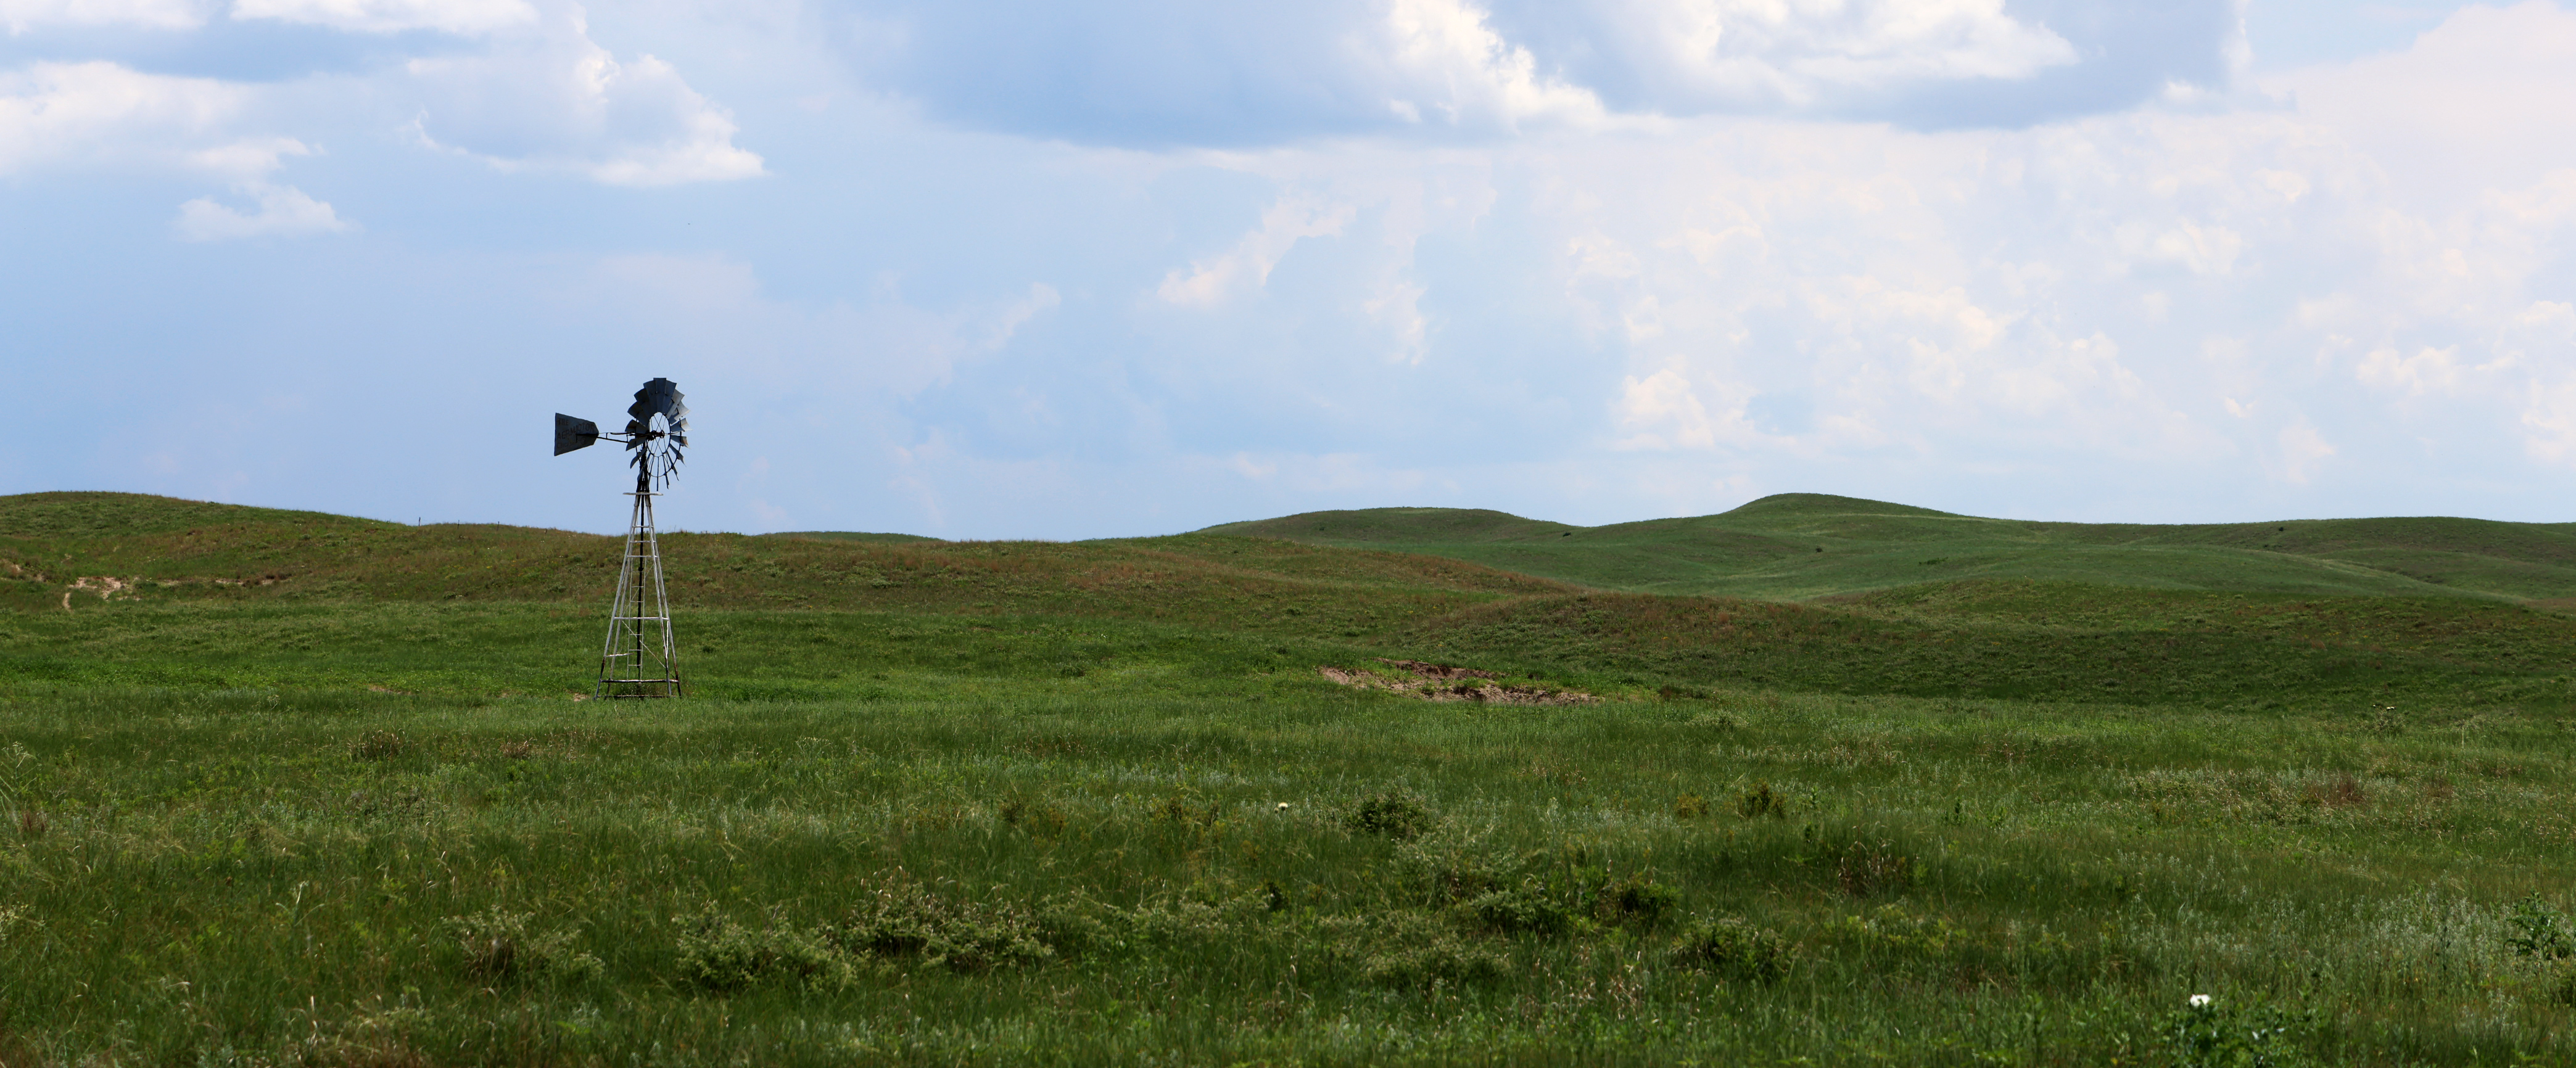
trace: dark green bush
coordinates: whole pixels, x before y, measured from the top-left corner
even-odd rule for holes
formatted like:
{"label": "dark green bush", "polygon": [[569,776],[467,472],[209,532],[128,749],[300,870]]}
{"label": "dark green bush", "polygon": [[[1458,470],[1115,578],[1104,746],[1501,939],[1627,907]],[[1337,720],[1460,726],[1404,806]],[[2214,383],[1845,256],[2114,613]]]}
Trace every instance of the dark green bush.
{"label": "dark green bush", "polygon": [[1434,817],[1425,805],[1408,794],[1386,793],[1363,798],[1345,818],[1345,825],[1356,832],[1381,835],[1399,840],[1408,840],[1419,836],[1433,824]]}
{"label": "dark green bush", "polygon": [[1633,873],[1621,879],[1599,886],[1594,893],[1594,911],[1597,918],[1605,922],[1652,926],[1678,908],[1681,896],[1676,888],[1650,880],[1642,874]]}
{"label": "dark green bush", "polygon": [[2516,904],[2506,921],[2516,932],[2507,938],[2507,943],[2518,955],[2556,960],[2576,957],[2576,935],[2571,935],[2561,912],[2543,901],[2535,894]]}
{"label": "dark green bush", "polygon": [[1736,801],[1736,810],[1741,817],[1748,820],[1767,816],[1775,819],[1786,818],[1788,802],[1786,797],[1774,791],[1768,781],[1760,783],[1739,795]]}
{"label": "dark green bush", "polygon": [[714,993],[729,993],[776,982],[823,990],[843,988],[856,978],[857,970],[849,955],[816,933],[775,926],[755,930],[711,910],[683,921],[678,943],[678,968],[681,984]]}
{"label": "dark green bush", "polygon": [[2284,1068],[2309,1062],[2295,1043],[2296,1033],[2313,1024],[2313,1013],[2295,1016],[2272,1005],[2257,1003],[2235,1005],[2204,997],[2194,997],[2195,1002],[2166,1016],[2160,1035],[2179,1068]]}
{"label": "dark green bush", "polygon": [[822,930],[822,939],[846,952],[884,958],[915,957],[927,964],[961,972],[976,972],[1004,966],[1044,962],[1055,955],[1041,936],[1041,925],[1029,910],[1007,903],[982,903],[941,897],[917,886],[901,885],[880,890],[870,902],[849,911],[840,921]]}
{"label": "dark green bush", "polygon": [[521,981],[545,973],[574,978],[594,976],[602,970],[602,962],[594,956],[569,951],[575,935],[569,929],[546,932],[532,930],[532,913],[514,913],[494,905],[472,915],[448,917],[446,923],[462,956],[462,971],[477,981],[495,983]]}
{"label": "dark green bush", "polygon": [[1699,922],[1675,941],[1672,954],[1677,964],[1727,977],[1762,983],[1776,982],[1787,974],[1794,955],[1794,946],[1776,932],[1751,925],[1743,919],[1731,917]]}
{"label": "dark green bush", "polygon": [[1541,888],[1525,885],[1521,888],[1489,892],[1467,902],[1465,909],[1484,930],[1507,934],[1535,934],[1552,937],[1565,934],[1571,925],[1571,917],[1566,909],[1550,899]]}

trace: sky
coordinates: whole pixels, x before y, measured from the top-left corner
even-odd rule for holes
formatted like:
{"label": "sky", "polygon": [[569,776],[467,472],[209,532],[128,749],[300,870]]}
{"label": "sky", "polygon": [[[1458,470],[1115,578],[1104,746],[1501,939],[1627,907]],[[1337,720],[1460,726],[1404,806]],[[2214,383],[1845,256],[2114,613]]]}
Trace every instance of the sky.
{"label": "sky", "polygon": [[2576,7],[2327,0],[1091,0],[0,0],[0,377],[15,411],[0,448],[0,492],[118,490],[415,521],[621,529],[628,483],[613,449],[548,455],[553,412],[614,424],[645,378],[677,379],[692,410],[692,449],[659,515],[669,529],[898,531],[961,539],[1146,536],[1317,509],[1450,505],[1587,524],[1720,512],[1773,492],[1831,492],[1971,514],[2066,521],[2193,522],[2433,513],[2538,522],[2576,518]]}

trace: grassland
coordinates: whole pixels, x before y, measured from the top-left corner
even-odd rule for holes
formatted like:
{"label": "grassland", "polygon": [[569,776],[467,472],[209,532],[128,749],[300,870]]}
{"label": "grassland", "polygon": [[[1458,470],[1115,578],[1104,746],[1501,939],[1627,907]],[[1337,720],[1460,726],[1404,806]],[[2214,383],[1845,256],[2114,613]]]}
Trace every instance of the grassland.
{"label": "grassland", "polygon": [[[581,702],[609,541],[521,528],[396,525],[112,495],[0,497],[0,731],[0,1064],[1433,1063],[2223,1064],[2570,1063],[2576,992],[2569,621],[2496,592],[2399,597],[1993,577],[1887,586],[1806,602],[1626,592],[1425,555],[1219,534],[1067,545],[675,534],[668,544],[695,698],[656,704]],[[1607,698],[1551,708],[1434,701],[1334,686],[1314,670],[1413,656]]]}
{"label": "grassland", "polygon": [[1620,591],[1800,599],[1971,579],[2076,583],[2161,589],[2336,596],[2472,597],[2549,601],[2576,596],[2576,524],[2526,524],[2451,518],[2308,520],[2209,525],[2080,524],[1989,519],[1829,495],[1783,493],[1722,514],[1584,528],[1479,510],[1400,508],[1313,513],[1219,526],[1205,531],[1334,546],[1438,555]]}

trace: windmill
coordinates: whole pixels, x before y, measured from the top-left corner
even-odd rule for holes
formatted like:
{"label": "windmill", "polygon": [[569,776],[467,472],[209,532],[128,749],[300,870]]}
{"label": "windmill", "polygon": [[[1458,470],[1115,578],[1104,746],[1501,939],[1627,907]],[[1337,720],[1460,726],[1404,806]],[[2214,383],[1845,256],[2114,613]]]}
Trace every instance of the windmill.
{"label": "windmill", "polygon": [[687,444],[687,410],[674,381],[655,377],[637,391],[625,432],[603,435],[594,422],[556,413],[553,452],[558,455],[590,446],[603,437],[624,443],[636,472],[631,518],[604,646],[596,695],[603,698],[680,697],[682,689],[652,507],[656,486],[667,487]]}

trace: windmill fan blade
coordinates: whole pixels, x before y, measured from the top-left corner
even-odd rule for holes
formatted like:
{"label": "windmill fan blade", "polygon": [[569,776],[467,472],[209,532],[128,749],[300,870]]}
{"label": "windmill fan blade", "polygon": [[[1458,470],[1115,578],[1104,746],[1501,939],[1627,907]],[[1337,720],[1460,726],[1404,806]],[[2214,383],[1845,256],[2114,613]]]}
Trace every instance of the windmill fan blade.
{"label": "windmill fan blade", "polygon": [[559,455],[595,444],[599,436],[597,425],[591,421],[556,413],[554,427],[554,455]]}
{"label": "windmill fan blade", "polygon": [[639,421],[649,423],[651,416],[658,414],[664,417],[666,424],[676,423],[685,417],[686,409],[675,383],[667,378],[656,378],[649,381],[635,394],[636,400],[628,413]]}

